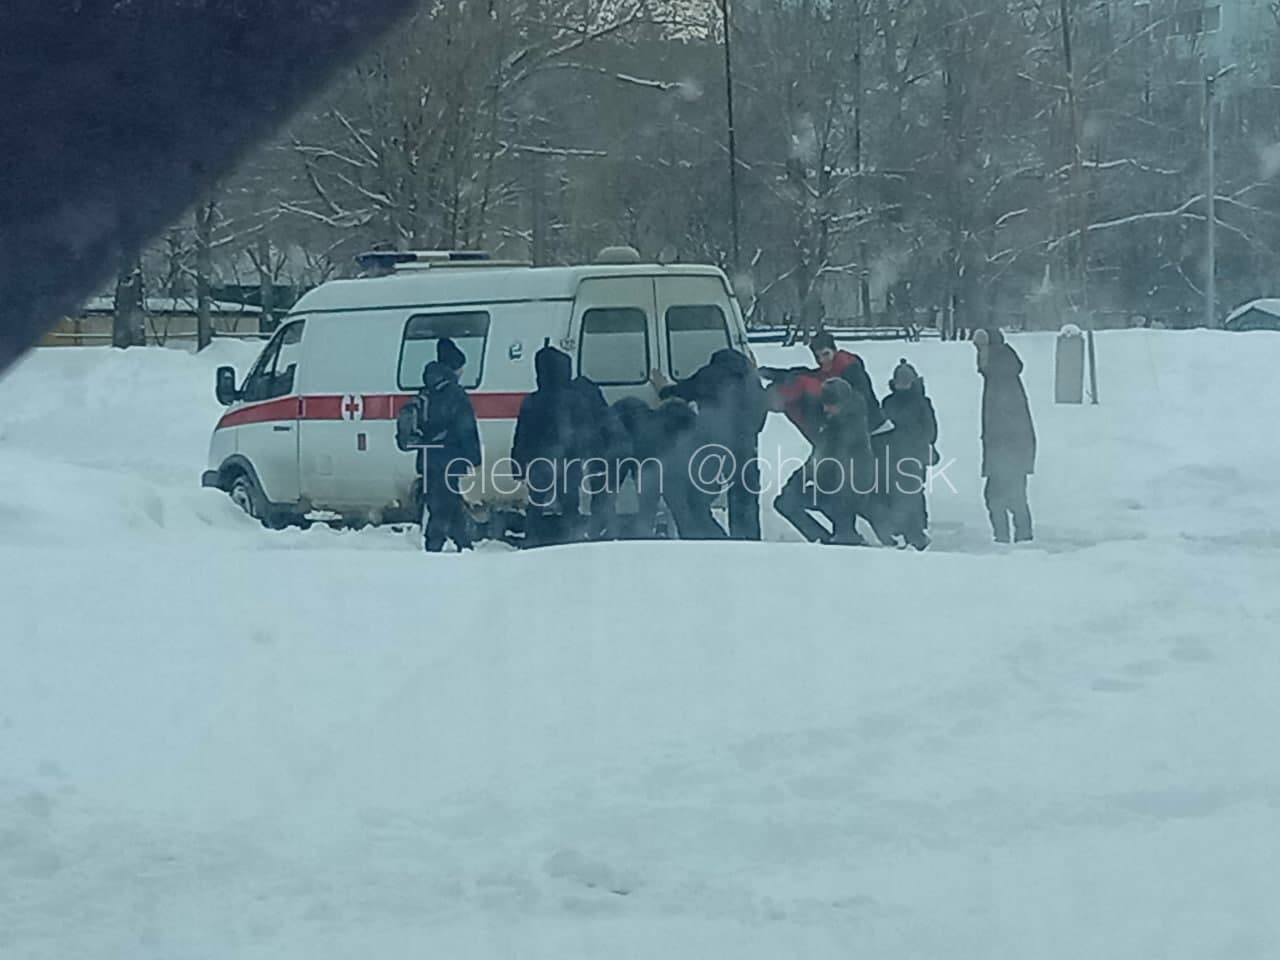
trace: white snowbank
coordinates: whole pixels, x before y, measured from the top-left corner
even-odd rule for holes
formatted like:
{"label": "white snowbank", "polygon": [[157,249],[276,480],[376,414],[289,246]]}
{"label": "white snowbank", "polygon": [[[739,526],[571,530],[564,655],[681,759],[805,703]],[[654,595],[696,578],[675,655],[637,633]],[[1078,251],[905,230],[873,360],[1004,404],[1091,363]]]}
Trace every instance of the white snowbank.
{"label": "white snowbank", "polygon": [[[1280,338],[1138,331],[1099,335],[1100,407],[1051,405],[1053,335],[1017,337],[1042,443],[1032,496],[1043,544],[1010,554],[990,547],[976,478],[978,385],[968,344],[871,344],[862,348],[879,386],[904,352],[928,380],[959,493],[933,496],[937,549],[922,555],[793,544],[635,544],[423,557],[410,533],[263,532],[197,483],[213,419],[212,367],[253,355],[187,357],[170,351],[42,350],[0,384],[0,665],[0,956],[25,960],[461,956],[1046,958],[1275,956],[1280,950],[1274,865],[1280,853],[1280,762],[1271,742],[1277,723],[1280,513],[1271,431],[1280,399],[1265,389],[1280,358]],[[775,417],[764,445],[804,454],[792,430]],[[765,362],[803,362],[805,351],[777,349]]]}

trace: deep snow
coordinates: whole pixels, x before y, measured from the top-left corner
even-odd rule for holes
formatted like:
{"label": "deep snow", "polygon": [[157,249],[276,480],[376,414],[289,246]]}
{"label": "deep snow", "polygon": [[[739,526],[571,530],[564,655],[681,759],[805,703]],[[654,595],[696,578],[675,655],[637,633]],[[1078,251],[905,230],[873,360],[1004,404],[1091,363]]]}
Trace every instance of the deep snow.
{"label": "deep snow", "polygon": [[[978,382],[966,344],[860,344],[879,387],[903,354],[925,374],[941,420],[941,448],[957,491],[934,490],[935,548],[923,555],[794,544],[630,544],[424,557],[412,532],[264,532],[197,483],[213,419],[212,368],[223,361],[248,367],[252,348],[220,343],[212,355],[63,348],[38,352],[0,383],[0,706],[0,958],[51,958],[641,957],[1240,958],[1279,956],[1280,763],[1271,740],[1279,720],[1280,503],[1272,425],[1280,417],[1279,336],[1131,331],[1099,336],[1100,407],[1052,405],[1052,336],[1019,337],[1042,450],[1031,493],[1041,542],[1016,552],[991,548],[976,475]],[[794,432],[774,417],[764,454],[804,455]],[[765,362],[803,362],[805,351],[757,350]]]}

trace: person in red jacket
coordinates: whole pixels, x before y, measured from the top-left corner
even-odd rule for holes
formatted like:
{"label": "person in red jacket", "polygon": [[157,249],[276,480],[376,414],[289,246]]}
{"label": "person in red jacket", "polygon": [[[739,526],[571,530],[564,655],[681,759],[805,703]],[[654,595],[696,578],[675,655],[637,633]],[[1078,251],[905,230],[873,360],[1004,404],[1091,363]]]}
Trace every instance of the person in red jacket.
{"label": "person in red jacket", "polygon": [[821,421],[821,404],[819,399],[822,385],[827,379],[838,377],[846,381],[862,398],[867,408],[869,428],[874,436],[887,430],[871,380],[861,356],[838,348],[830,332],[821,331],[810,340],[809,346],[817,366],[784,368],[762,367],[759,372],[770,384],[775,407],[781,410],[811,443]]}
{"label": "person in red jacket", "polygon": [[[882,412],[864,363],[858,355],[838,348],[831,334],[823,330],[810,339],[809,347],[818,366],[785,368],[762,367],[759,372],[771,384],[768,392],[771,408],[782,412],[812,445],[818,438],[824,422],[822,395],[824,383],[831,379],[840,379],[849,385],[866,410],[866,421],[874,453],[878,459],[886,448],[882,438],[893,428]],[[859,514],[869,522],[883,544],[892,541],[880,534],[887,529],[882,517],[885,510],[885,491],[870,489],[857,499]],[[781,495],[785,499],[795,499],[797,488],[803,489],[805,471],[801,467],[788,480]],[[877,465],[874,476],[878,477],[883,473]]]}

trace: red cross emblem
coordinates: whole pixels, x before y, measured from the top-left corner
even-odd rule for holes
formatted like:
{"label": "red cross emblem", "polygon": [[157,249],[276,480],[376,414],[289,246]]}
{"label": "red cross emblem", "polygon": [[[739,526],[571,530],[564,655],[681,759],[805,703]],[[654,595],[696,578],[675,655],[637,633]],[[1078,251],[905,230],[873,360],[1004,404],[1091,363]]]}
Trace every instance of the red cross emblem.
{"label": "red cross emblem", "polygon": [[356,395],[344,395],[342,399],[341,410],[343,420],[359,420],[363,419],[363,400],[362,396]]}

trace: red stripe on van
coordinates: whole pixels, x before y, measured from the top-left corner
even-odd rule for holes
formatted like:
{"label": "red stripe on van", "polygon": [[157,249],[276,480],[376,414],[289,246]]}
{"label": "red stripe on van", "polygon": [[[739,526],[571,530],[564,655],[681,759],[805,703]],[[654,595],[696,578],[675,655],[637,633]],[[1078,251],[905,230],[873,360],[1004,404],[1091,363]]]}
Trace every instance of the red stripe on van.
{"label": "red stripe on van", "polygon": [[301,397],[301,413],[299,419],[314,420],[338,420],[343,419],[342,408],[343,397],[337,396],[313,395]]}
{"label": "red stripe on van", "polygon": [[225,413],[218,423],[216,429],[253,423],[297,419],[300,413],[301,397],[284,397]]}
{"label": "red stripe on van", "polygon": [[470,397],[478,419],[485,420],[516,419],[519,413],[522,402],[527,394],[523,393],[491,393],[473,393]]}
{"label": "red stripe on van", "polygon": [[[248,424],[289,420],[344,420],[344,404],[346,397],[339,395],[308,395],[274,399],[225,413],[214,429],[219,429]],[[478,420],[515,419],[526,394],[486,392],[468,394]],[[361,395],[360,420],[393,420],[414,395],[410,394]]]}

